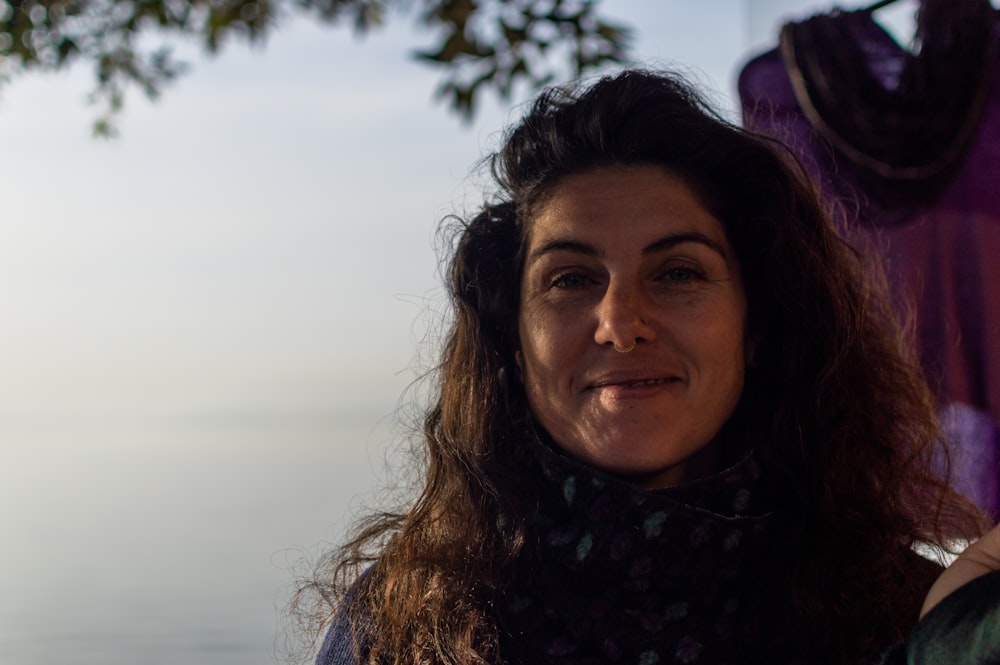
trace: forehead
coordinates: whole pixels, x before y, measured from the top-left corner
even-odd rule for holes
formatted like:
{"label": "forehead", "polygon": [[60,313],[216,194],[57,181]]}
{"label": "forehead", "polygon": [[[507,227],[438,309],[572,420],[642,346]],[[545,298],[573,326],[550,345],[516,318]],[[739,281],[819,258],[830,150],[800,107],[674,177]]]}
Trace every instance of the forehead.
{"label": "forehead", "polygon": [[683,178],[661,167],[650,165],[634,166],[604,167],[568,176],[555,185],[550,193],[536,207],[528,228],[528,245],[533,247],[559,237],[596,241],[603,239],[633,239],[639,242],[653,240],[665,235],[680,233],[698,233],[729,247],[724,226],[703,205],[696,191]]}

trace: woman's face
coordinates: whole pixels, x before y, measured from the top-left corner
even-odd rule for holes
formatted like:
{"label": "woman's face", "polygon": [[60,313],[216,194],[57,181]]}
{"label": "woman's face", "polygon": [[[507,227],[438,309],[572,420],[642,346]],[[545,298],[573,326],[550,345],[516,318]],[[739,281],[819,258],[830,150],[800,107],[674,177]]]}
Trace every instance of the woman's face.
{"label": "woman's face", "polygon": [[565,178],[542,204],[529,226],[528,247],[521,285],[518,364],[532,413],[563,451],[587,464],[627,478],[644,487],[668,486],[715,471],[711,441],[735,409],[744,386],[746,303],[738,262],[721,223],[706,210],[683,180],[655,166],[605,167]]}

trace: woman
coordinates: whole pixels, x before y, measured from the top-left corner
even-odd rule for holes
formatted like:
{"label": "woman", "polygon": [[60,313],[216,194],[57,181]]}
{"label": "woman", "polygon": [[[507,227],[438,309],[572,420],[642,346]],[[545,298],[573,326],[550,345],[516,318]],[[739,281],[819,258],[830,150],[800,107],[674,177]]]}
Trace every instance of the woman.
{"label": "woman", "polygon": [[912,552],[918,542],[941,547],[982,534],[982,517],[940,478],[933,399],[905,346],[872,268],[841,241],[791,158],[775,143],[734,128],[712,114],[690,88],[671,76],[631,70],[578,90],[551,90],[540,97],[493,158],[498,198],[461,229],[448,277],[455,314],[438,369],[440,391],[425,420],[426,463],[422,493],[406,511],[376,517],[328,562],[333,569],[313,585],[335,619],[317,663],[865,663],[908,635],[940,567]]}

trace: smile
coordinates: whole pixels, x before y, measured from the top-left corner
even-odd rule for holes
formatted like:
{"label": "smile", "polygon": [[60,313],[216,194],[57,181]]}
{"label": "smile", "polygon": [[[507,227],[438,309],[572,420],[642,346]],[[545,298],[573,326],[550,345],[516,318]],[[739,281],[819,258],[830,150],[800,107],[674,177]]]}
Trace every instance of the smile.
{"label": "smile", "polygon": [[650,379],[644,380],[623,384],[620,385],[625,385],[628,387],[635,387],[647,385],[651,385],[667,383],[672,382],[678,380],[673,378],[665,378],[661,379]]}
{"label": "smile", "polygon": [[645,378],[638,376],[625,376],[610,376],[594,381],[588,388],[588,390],[604,391],[610,389],[635,389],[653,386],[677,383],[683,380],[677,376],[655,377]]}

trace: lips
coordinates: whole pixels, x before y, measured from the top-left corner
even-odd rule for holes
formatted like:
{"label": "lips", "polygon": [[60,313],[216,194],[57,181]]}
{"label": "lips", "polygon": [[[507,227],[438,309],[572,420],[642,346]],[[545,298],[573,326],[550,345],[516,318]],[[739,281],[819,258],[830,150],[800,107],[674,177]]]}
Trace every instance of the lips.
{"label": "lips", "polygon": [[641,373],[619,373],[603,375],[588,383],[587,390],[593,390],[613,387],[634,388],[670,383],[682,381],[679,377],[665,373],[658,376],[656,375],[650,376],[650,372],[647,370]]}
{"label": "lips", "polygon": [[667,383],[679,380],[675,378],[663,378],[661,379],[649,379],[630,383],[618,384],[616,385],[624,385],[628,387],[637,387],[647,385],[653,385]]}

